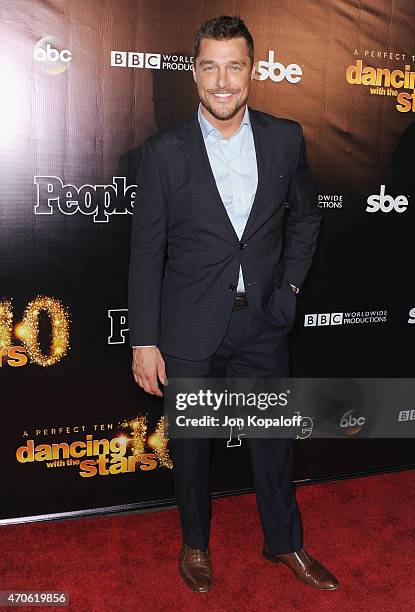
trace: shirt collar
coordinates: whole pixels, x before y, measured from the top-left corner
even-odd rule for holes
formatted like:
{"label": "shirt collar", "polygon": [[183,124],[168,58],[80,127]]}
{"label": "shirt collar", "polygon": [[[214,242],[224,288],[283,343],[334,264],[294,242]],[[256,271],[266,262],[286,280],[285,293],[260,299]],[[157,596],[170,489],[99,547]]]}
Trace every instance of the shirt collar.
{"label": "shirt collar", "polygon": [[[201,105],[199,102],[198,113],[198,118],[204,139],[206,140],[210,134],[220,139],[224,138],[222,134],[206,119],[201,110]],[[251,126],[248,108],[246,104],[244,115],[242,119],[241,125],[232,137],[236,135],[240,131],[245,124],[250,128]]]}

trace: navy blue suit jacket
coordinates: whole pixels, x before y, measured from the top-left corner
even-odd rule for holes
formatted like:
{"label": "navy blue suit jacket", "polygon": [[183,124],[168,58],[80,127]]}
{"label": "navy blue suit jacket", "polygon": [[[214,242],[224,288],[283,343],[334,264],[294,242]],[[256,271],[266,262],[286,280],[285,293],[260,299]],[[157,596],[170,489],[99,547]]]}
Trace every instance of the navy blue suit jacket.
{"label": "navy blue suit jacket", "polygon": [[[291,290],[289,283],[301,288],[310,266],[317,242],[321,218],[314,183],[307,164],[303,131],[299,123],[249,109],[254,138],[258,168],[258,185],[252,208],[241,239],[237,236],[220,197],[210,165],[196,112],[190,119],[176,127],[150,137],[144,144],[137,180],[139,186],[133,213],[128,297],[130,345],[156,344],[162,352],[178,357],[195,360],[204,360],[214,353],[224,337],[232,311],[241,263],[248,304],[255,316],[277,336],[287,335],[294,324],[297,297]],[[282,223],[287,201],[289,205],[285,236]]]}

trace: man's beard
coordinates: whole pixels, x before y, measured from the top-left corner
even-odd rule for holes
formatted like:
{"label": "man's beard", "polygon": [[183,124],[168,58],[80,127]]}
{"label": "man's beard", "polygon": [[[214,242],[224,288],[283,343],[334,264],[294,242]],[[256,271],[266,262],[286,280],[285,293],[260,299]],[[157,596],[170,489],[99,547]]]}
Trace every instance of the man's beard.
{"label": "man's beard", "polygon": [[[209,112],[212,116],[219,120],[227,120],[231,119],[238,113],[240,109],[244,107],[246,103],[248,98],[248,94],[243,98],[239,99],[235,106],[236,107],[228,108],[223,104],[223,108],[219,107],[219,109],[213,107],[207,99],[202,98],[199,93],[199,98],[201,105],[205,107]],[[220,93],[226,93],[224,92],[217,92]]]}

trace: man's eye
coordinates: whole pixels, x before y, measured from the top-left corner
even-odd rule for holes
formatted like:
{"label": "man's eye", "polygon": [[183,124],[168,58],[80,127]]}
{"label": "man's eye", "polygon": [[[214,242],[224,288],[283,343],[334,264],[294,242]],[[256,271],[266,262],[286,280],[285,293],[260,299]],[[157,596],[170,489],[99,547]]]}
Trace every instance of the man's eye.
{"label": "man's eye", "polygon": [[239,72],[241,71],[241,67],[239,66],[233,66],[232,69],[234,71]]}
{"label": "man's eye", "polygon": [[204,69],[204,71],[209,71],[213,70],[213,66],[206,66]]}

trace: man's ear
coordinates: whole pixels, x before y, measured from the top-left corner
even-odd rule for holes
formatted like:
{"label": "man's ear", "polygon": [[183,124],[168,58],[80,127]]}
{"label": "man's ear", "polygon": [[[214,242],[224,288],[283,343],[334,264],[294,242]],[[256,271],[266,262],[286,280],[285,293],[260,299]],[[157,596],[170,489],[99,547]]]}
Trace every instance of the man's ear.
{"label": "man's ear", "polygon": [[256,71],[256,68],[255,63],[253,63],[251,71],[251,82],[254,78],[254,75]]}
{"label": "man's ear", "polygon": [[192,67],[193,80],[194,78],[195,83],[197,83],[197,79],[196,72],[194,65]]}

